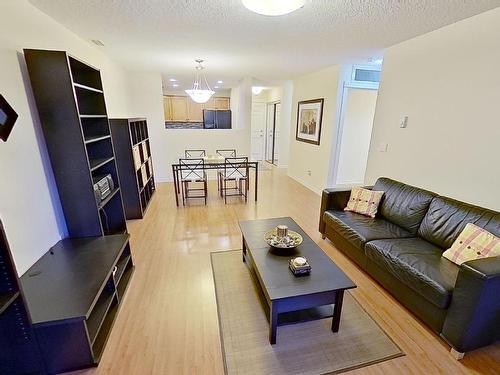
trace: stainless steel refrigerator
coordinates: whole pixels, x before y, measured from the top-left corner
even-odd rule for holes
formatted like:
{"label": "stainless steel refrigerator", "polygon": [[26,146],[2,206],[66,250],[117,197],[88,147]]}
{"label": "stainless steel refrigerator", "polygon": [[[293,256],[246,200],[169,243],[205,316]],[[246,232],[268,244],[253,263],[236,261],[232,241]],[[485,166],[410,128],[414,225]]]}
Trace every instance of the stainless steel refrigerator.
{"label": "stainless steel refrigerator", "polygon": [[207,129],[232,129],[231,116],[231,110],[207,110],[203,110],[204,128]]}

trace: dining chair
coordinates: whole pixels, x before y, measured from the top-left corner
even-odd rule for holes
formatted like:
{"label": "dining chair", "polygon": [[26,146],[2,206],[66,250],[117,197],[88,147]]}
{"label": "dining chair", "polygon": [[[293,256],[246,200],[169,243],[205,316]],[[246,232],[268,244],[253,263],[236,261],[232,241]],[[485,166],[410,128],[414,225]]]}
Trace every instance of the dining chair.
{"label": "dining chair", "polygon": [[[224,199],[224,200],[227,205],[227,197],[236,196],[243,196],[246,203],[247,201],[249,186],[249,172],[248,157],[226,157],[222,171],[218,173],[218,178],[220,194]],[[234,187],[228,186],[228,182],[230,183],[234,180]],[[228,194],[228,191],[232,191],[232,194]]]}
{"label": "dining chair", "polygon": [[[183,206],[185,205],[188,199],[194,199],[203,198],[206,205],[208,192],[207,185],[207,175],[204,166],[204,158],[181,158],[179,161],[181,174],[180,178],[182,189]],[[191,185],[197,183],[203,183],[203,188],[189,187]],[[200,192],[202,191],[204,195],[190,195],[190,192]]]}
{"label": "dining chair", "polygon": [[236,149],[218,149],[217,151],[216,149],[216,154],[223,157],[236,157]]}
{"label": "dining chair", "polygon": [[[227,157],[236,157],[236,149],[217,149],[216,151],[216,155],[226,158]],[[217,168],[217,175],[219,179],[219,177],[221,172],[223,172],[223,168],[219,168],[218,170]],[[220,190],[221,184],[218,183],[218,189],[220,193]]]}
{"label": "dining chair", "polygon": [[201,158],[206,156],[206,151],[204,150],[185,150],[185,158]]}

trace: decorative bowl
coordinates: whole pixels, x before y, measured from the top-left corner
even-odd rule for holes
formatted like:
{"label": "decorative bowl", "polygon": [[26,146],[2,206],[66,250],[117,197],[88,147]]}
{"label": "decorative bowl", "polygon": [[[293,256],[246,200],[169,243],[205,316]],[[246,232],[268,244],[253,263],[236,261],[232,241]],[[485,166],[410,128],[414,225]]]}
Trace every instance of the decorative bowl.
{"label": "decorative bowl", "polygon": [[272,247],[280,249],[291,249],[296,247],[302,244],[303,240],[302,236],[298,233],[289,229],[286,236],[282,237],[277,236],[277,228],[274,228],[265,233],[264,238],[267,243]]}

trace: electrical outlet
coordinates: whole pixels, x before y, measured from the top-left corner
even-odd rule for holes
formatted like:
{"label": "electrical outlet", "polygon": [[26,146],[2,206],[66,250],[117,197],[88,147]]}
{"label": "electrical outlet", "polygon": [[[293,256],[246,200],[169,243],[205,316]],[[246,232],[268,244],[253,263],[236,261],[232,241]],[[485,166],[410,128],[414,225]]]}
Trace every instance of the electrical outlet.
{"label": "electrical outlet", "polygon": [[307,174],[308,176],[312,176],[312,171],[311,170],[307,170]]}
{"label": "electrical outlet", "polygon": [[378,148],[379,152],[387,152],[388,146],[388,144],[386,143],[379,143],[379,144]]}

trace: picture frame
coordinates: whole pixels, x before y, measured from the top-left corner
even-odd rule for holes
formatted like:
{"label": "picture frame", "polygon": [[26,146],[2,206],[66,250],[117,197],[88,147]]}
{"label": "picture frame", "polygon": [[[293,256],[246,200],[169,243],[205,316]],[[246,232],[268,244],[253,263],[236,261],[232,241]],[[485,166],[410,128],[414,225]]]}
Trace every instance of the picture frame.
{"label": "picture frame", "polygon": [[324,101],[324,97],[319,99],[315,99],[302,101],[298,101],[296,132],[296,140],[299,141],[316,145],[320,145],[321,132]]}
{"label": "picture frame", "polygon": [[18,115],[3,96],[0,93],[0,139],[6,142],[18,117]]}

